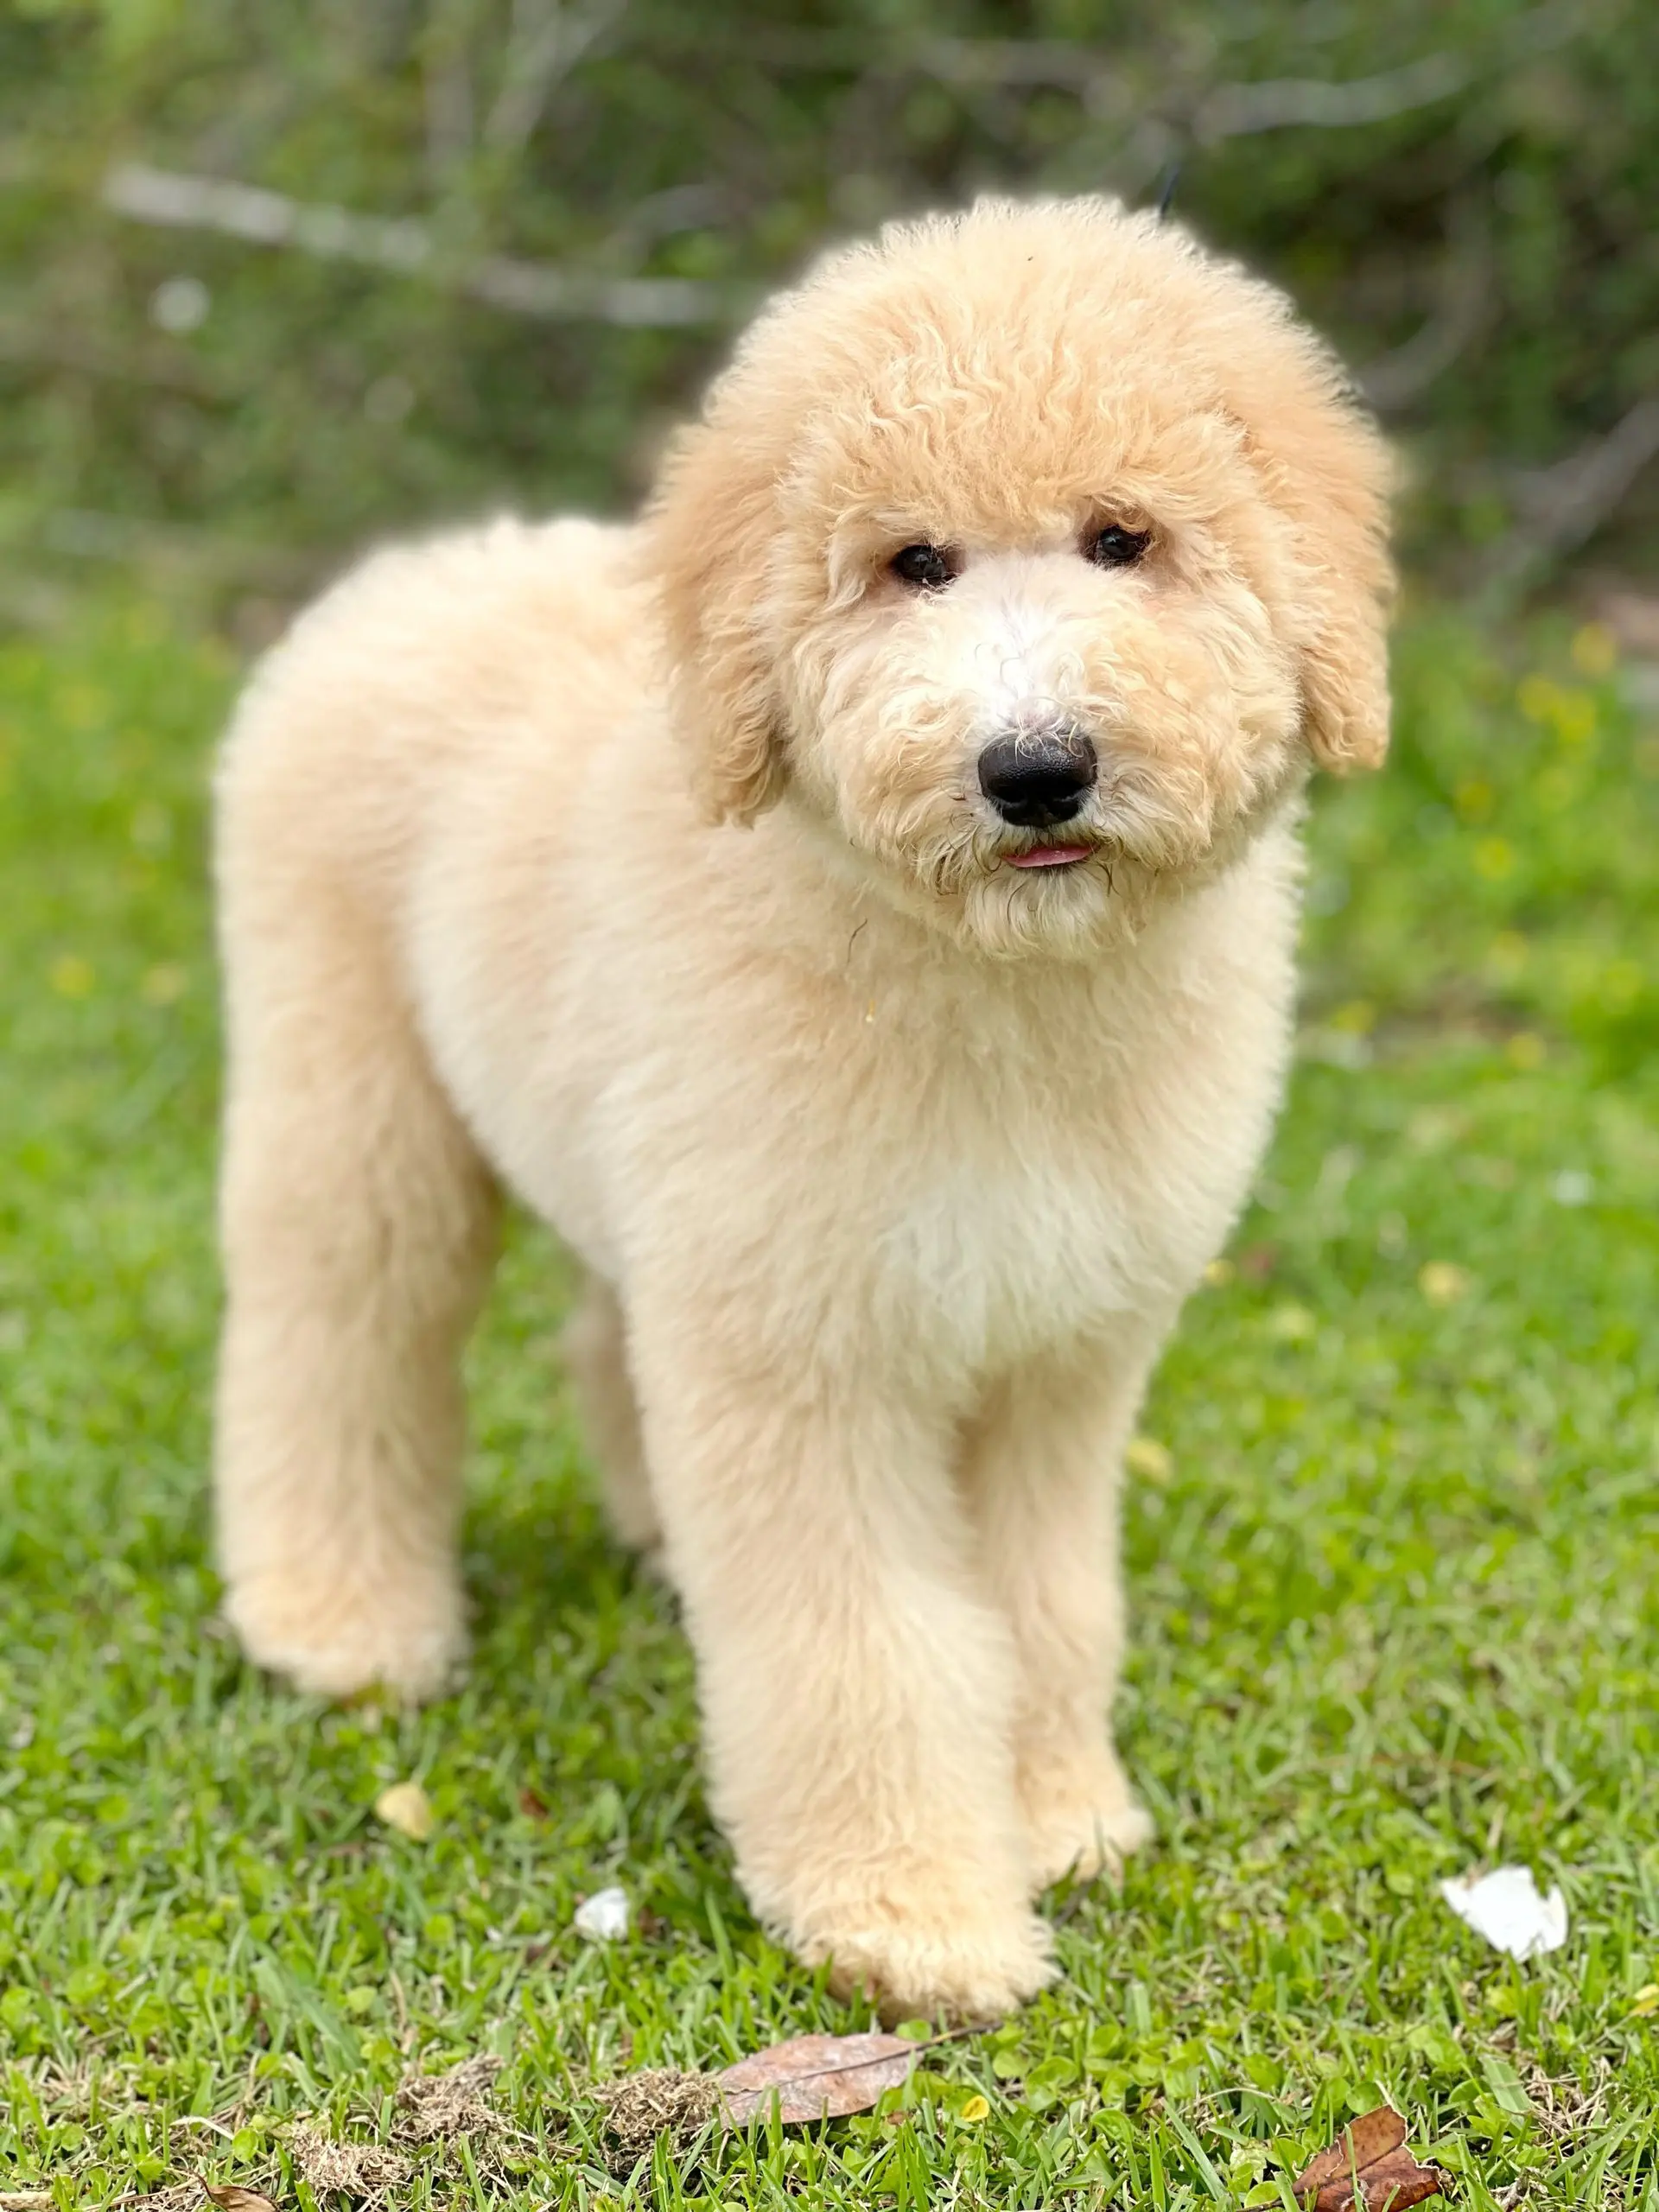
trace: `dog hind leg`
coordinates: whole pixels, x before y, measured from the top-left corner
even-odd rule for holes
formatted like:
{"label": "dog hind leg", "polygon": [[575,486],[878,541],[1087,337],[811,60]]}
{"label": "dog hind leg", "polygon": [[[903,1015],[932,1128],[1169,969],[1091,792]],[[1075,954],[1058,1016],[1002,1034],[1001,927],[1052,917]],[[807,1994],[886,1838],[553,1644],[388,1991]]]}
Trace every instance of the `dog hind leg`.
{"label": "dog hind leg", "polygon": [[229,1618],[251,1656],[311,1692],[339,1696],[376,1684],[414,1698],[439,1691],[465,1649],[464,1609],[454,1551],[465,1417],[458,1359],[493,1260],[496,1198],[492,1179],[435,1082],[381,946],[365,922],[304,883],[287,899],[257,899],[257,882],[225,901],[232,1048],[221,1222],[228,1300],[219,1376],[216,1463],[219,1543]]}

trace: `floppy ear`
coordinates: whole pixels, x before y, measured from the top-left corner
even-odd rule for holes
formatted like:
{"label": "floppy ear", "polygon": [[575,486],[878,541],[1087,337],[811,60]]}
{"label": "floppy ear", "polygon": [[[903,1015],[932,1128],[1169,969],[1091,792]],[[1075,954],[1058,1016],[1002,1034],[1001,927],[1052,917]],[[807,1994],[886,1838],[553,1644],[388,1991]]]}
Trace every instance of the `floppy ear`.
{"label": "floppy ear", "polygon": [[1389,718],[1387,631],[1395,587],[1387,541],[1395,465],[1380,432],[1325,371],[1316,393],[1304,390],[1294,406],[1243,408],[1248,448],[1269,503],[1290,526],[1291,552],[1280,620],[1297,658],[1306,741],[1317,764],[1339,773],[1380,767],[1388,750]]}
{"label": "floppy ear", "polygon": [[742,455],[730,429],[702,423],[682,432],[667,456],[645,532],[646,556],[653,574],[669,647],[674,709],[683,741],[690,749],[694,785],[713,819],[748,822],[780,796],[784,773],[781,702],[760,619],[767,588],[767,563],[777,531],[774,474],[756,454]]}

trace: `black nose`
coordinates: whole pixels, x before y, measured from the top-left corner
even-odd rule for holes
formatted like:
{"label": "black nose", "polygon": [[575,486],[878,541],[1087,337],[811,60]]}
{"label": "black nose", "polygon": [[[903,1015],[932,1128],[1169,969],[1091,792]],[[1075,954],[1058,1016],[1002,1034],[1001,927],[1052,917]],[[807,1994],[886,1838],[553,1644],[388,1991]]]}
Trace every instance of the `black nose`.
{"label": "black nose", "polygon": [[1078,733],[1004,736],[987,746],[978,758],[978,773],[982,791],[1007,822],[1021,827],[1042,827],[1070,820],[1080,810],[1084,798],[1096,779],[1096,758],[1092,741]]}

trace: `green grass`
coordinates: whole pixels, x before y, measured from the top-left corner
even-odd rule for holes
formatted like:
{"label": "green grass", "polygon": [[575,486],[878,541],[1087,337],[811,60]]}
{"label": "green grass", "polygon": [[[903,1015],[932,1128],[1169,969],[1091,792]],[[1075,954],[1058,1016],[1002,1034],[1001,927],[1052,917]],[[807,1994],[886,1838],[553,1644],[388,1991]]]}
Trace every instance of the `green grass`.
{"label": "green grass", "polygon": [[[1057,1901],[1065,1981],[995,2033],[931,2051],[901,2107],[811,2134],[658,2149],[632,2184],[608,2171],[590,2085],[633,2066],[709,2066],[787,2033],[863,2024],[755,1930],[701,1794],[688,1653],[669,1607],[604,1535],[550,1347],[565,1279],[545,1240],[520,1228],[473,1356],[477,1433],[466,1543],[478,1653],[463,1694],[417,1716],[319,1707],[249,1673],[216,1625],[203,1491],[215,1294],[210,1219],[216,1072],[201,804],[209,741],[234,677],[227,656],[143,607],[89,610],[61,635],[0,649],[0,2027],[2,2186],[93,2206],[200,2171],[299,2198],[285,2133],[304,2113],[365,2141],[385,2133],[404,2072],[496,2051],[509,2165],[423,2159],[404,2202],[645,2201],[1033,2207],[1057,2196],[1161,2207],[1237,2201],[1387,2094],[1458,2179],[1463,2204],[1659,2204],[1659,744],[1564,628],[1497,646],[1445,616],[1414,614],[1401,639],[1401,744],[1387,778],[1320,793],[1313,835],[1307,1056],[1231,1274],[1195,1300],[1147,1416],[1171,1464],[1135,1486],[1128,1545],[1137,1626],[1121,1732],[1160,1834],[1122,1891]],[[1517,1968],[1451,1920],[1437,1878],[1499,1858],[1562,1880],[1573,1915],[1566,1949]],[[616,1878],[651,1915],[648,1936],[597,1948],[569,1932],[577,1897]],[[377,1792],[407,1776],[425,1782],[439,1824],[420,1845],[375,1821]]]}

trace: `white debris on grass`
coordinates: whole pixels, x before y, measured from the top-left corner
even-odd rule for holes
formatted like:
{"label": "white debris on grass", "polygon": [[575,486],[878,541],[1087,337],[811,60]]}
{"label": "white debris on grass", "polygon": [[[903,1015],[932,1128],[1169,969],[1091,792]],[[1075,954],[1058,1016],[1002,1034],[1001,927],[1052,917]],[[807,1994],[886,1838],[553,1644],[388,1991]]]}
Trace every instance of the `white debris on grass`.
{"label": "white debris on grass", "polygon": [[630,1924],[630,1907],[626,1891],[620,1886],[609,1886],[594,1894],[579,1904],[573,1917],[573,1926],[583,1936],[597,1941],[616,1940],[626,1936]]}
{"label": "white debris on grass", "polygon": [[1559,1885],[1544,1896],[1538,1892],[1530,1868],[1511,1866],[1440,1882],[1441,1894],[1454,1913],[1494,1947],[1521,1961],[1560,1948],[1567,1940],[1568,1921],[1567,1904]]}

